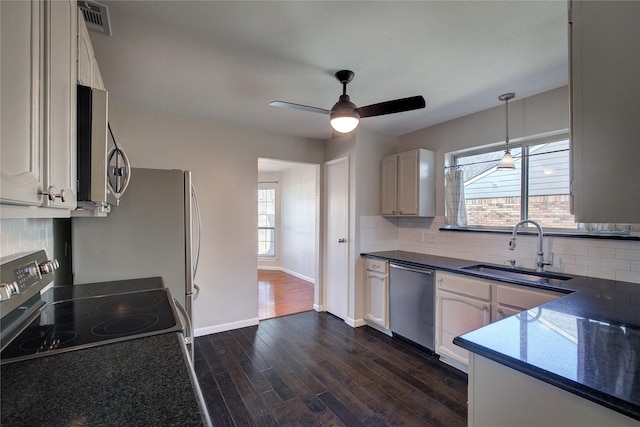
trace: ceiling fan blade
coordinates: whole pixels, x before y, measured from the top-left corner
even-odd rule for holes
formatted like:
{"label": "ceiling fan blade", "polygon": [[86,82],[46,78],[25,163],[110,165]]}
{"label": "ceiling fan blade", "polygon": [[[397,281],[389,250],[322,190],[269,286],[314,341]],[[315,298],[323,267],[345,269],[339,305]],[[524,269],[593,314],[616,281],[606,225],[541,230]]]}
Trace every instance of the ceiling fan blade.
{"label": "ceiling fan blade", "polygon": [[426,105],[424,98],[421,96],[415,96],[411,97],[405,98],[373,104],[355,109],[355,111],[359,114],[361,118],[384,115],[424,108]]}
{"label": "ceiling fan blade", "polygon": [[330,110],[323,109],[321,108],[292,103],[288,102],[280,101],[272,101],[269,105],[271,106],[287,108],[293,109],[310,112],[325,114],[329,115]]}

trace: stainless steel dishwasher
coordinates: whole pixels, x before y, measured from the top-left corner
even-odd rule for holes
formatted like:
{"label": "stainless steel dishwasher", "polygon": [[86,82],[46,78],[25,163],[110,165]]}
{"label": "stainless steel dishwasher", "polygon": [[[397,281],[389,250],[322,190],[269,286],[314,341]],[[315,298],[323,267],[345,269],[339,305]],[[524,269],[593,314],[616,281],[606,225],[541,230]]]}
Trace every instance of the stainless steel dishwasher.
{"label": "stainless steel dishwasher", "polygon": [[394,335],[417,344],[431,351],[435,351],[435,289],[433,275],[433,270],[407,266],[390,263],[390,328]]}

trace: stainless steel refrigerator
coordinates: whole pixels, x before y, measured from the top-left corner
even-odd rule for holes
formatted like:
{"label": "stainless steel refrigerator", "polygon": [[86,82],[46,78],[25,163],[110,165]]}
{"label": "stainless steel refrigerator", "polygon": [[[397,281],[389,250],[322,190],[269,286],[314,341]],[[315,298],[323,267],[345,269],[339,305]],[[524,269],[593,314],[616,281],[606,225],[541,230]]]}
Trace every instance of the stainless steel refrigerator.
{"label": "stainless steel refrigerator", "polygon": [[121,197],[119,206],[113,206],[106,218],[91,218],[77,217],[72,219],[71,224],[73,284],[80,284],[160,276],[186,318],[183,322],[187,330],[185,336],[189,350],[193,352],[193,301],[197,296],[198,288],[194,281],[198,263],[200,242],[200,219],[196,195],[191,183],[191,171],[132,168],[129,186]]}

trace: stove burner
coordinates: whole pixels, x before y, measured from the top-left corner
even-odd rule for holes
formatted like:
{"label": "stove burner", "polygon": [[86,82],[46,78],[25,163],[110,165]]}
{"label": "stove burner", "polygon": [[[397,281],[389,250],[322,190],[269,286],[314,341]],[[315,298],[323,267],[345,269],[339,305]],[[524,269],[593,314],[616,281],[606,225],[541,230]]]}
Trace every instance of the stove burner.
{"label": "stove burner", "polygon": [[52,331],[52,327],[43,327],[41,335],[22,342],[19,347],[21,350],[31,352],[45,352],[53,350],[65,345],[73,340],[77,337],[77,333],[70,331]]}
{"label": "stove burner", "polygon": [[142,294],[143,295],[131,295],[125,300],[120,301],[116,300],[108,301],[101,304],[97,307],[97,310],[104,313],[128,313],[137,310],[154,307],[164,300],[158,295]]}
{"label": "stove burner", "polygon": [[141,314],[132,316],[106,320],[98,324],[91,329],[91,331],[94,335],[101,336],[118,336],[118,335],[135,333],[151,327],[159,322],[159,318],[154,315],[149,315]]}

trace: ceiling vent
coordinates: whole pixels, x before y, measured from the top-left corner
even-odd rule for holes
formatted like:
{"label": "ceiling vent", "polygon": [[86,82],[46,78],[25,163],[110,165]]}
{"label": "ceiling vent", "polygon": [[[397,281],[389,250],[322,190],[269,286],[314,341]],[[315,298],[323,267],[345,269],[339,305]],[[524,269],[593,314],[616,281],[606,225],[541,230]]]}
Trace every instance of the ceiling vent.
{"label": "ceiling vent", "polygon": [[78,5],[83,15],[87,28],[90,30],[101,33],[105,35],[112,36],[109,17],[109,10],[107,6],[93,1],[78,1]]}

